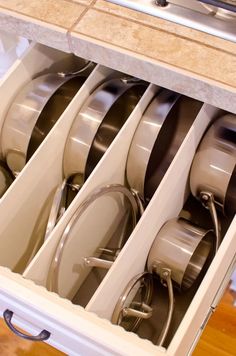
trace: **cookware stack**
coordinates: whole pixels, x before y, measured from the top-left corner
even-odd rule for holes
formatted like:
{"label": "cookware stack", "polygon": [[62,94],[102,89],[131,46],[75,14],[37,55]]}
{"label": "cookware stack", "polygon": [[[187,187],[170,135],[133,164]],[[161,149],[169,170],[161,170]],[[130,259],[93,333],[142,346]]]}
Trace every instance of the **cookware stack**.
{"label": "cookware stack", "polygon": [[132,279],[122,293],[116,305],[112,319],[113,323],[123,325],[127,330],[136,331],[142,321],[149,319],[153,316],[152,300],[154,279],[158,276],[160,282],[168,289],[169,309],[160,334],[157,341],[157,345],[163,345],[168,334],[174,311],[174,287],[183,292],[192,287],[199,277],[207,262],[209,262],[217,252],[223,237],[221,233],[221,223],[216,211],[221,211],[227,216],[232,218],[236,212],[235,188],[236,146],[236,115],[226,114],[217,119],[208,129],[203,138],[194,157],[190,173],[190,185],[192,193],[209,212],[212,220],[212,229],[207,230],[200,226],[196,226],[190,221],[180,217],[169,220],[164,224],[158,233],[148,254],[145,271]]}
{"label": "cookware stack", "polygon": [[[70,102],[76,93],[86,80],[86,76],[81,75],[92,63],[87,63],[81,69],[73,73],[50,73],[39,76],[33,79],[21,88],[11,104],[5,117],[1,132],[1,149],[3,157],[12,175],[15,177],[19,174],[25,165],[50,131]],[[7,179],[5,187],[1,187],[4,191],[8,188]]]}

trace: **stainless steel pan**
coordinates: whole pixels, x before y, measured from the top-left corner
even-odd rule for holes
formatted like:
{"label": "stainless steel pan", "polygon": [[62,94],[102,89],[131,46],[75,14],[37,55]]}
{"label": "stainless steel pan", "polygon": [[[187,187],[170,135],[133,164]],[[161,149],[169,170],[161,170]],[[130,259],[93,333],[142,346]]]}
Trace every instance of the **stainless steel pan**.
{"label": "stainless steel pan", "polygon": [[220,210],[228,216],[233,216],[236,212],[236,116],[232,114],[226,114],[214,122],[210,127],[204,136],[195,155],[192,165],[190,175],[190,185],[192,193],[196,198],[200,200],[205,207],[209,209],[214,223],[217,238],[216,249],[218,249],[221,240],[220,233],[220,228],[216,212],[216,208]]}
{"label": "stainless steel pan", "polygon": [[199,111],[203,103],[165,89],[159,92],[148,107],[143,116],[132,140],[127,160],[126,174],[129,186],[138,193],[141,199],[145,202],[149,202],[166,172],[187,133]]}
{"label": "stainless steel pan", "polygon": [[[2,129],[1,136],[1,144],[3,155],[9,167],[15,176],[20,172],[33,152],[38,146],[58,118],[65,107],[72,98],[66,98],[65,96],[68,92],[68,87],[70,87],[70,94],[75,95],[76,91],[80,88],[86,78],[85,76],[80,78],[72,79],[72,77],[80,75],[91,63],[87,63],[82,69],[77,72],[65,74],[66,73],[53,73],[40,76],[34,79],[23,87],[16,96],[9,109],[6,115]],[[61,88],[60,93],[56,92]],[[43,112],[44,108],[47,111]]]}
{"label": "stainless steel pan", "polygon": [[[106,81],[95,90],[89,97],[79,112],[74,121],[68,136],[65,148],[63,161],[64,175],[67,178],[76,175],[76,183],[81,185],[92,170],[96,164],[98,160],[106,150],[117,133],[131,112],[143,93],[147,86],[143,81],[142,85],[138,79],[137,83],[132,77],[130,80],[119,78]],[[93,142],[96,146],[96,138],[101,135],[101,131],[105,131],[102,140],[103,144],[99,149],[99,157],[88,162],[89,157],[94,156],[92,150]],[[104,137],[109,133],[109,137]]]}

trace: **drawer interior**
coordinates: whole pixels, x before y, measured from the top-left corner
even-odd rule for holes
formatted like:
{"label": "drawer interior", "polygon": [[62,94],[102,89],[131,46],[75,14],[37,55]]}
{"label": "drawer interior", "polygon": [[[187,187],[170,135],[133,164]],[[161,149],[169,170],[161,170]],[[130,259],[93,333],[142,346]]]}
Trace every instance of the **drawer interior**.
{"label": "drawer interior", "polygon": [[[40,241],[50,205],[56,187],[62,180],[62,160],[65,141],[74,117],[88,94],[97,84],[103,78],[103,74],[98,69],[98,74],[94,81],[92,78],[83,86],[75,99],[75,103],[70,113],[66,110],[64,115],[67,119],[58,121],[41,146],[35,153],[1,199],[1,206],[3,211],[7,211],[6,207],[10,206],[11,213],[7,213],[2,216],[1,235],[2,239],[1,243],[2,247],[1,260],[1,264],[19,272],[24,270],[27,262],[33,253],[40,245]],[[2,126],[4,120],[4,116],[16,92],[28,81],[38,75],[53,70],[57,70],[68,69],[75,65],[71,56],[65,53],[33,44],[23,57],[22,61],[18,61],[9,72],[7,77],[0,87],[0,91],[6,99],[1,107],[0,121]],[[42,210],[44,213],[42,219],[38,219]],[[81,59],[75,61],[80,65]],[[12,90],[13,81],[15,81],[14,89]],[[12,96],[6,96],[11,91]],[[106,74],[109,74],[109,70],[105,70]],[[11,250],[11,254],[6,252]]]}
{"label": "drawer interior", "polygon": [[[131,278],[144,270],[148,253],[157,233],[165,222],[171,218],[178,216],[189,195],[189,173],[192,161],[201,138],[210,122],[223,112],[207,104],[203,105],[168,170],[142,216],[122,250],[109,270],[99,282],[96,290],[82,303],[79,296],[77,302],[85,307],[83,308],[68,301],[73,300],[78,290],[85,282],[91,270],[84,266],[83,258],[95,254],[98,248],[106,245],[110,237],[119,225],[124,217],[117,214],[119,204],[125,204],[122,198],[105,197],[96,202],[77,224],[74,234],[78,236],[69,246],[64,257],[59,284],[59,294],[62,298],[44,289],[48,286],[48,274],[52,258],[60,238],[69,221],[82,202],[94,190],[107,184],[126,184],[126,161],[132,137],[145,110],[159,89],[151,83],[108,150],[85,183],[45,243],[42,244],[41,236],[55,188],[63,180],[62,163],[65,142],[72,123],[76,114],[89,94],[105,79],[115,77],[121,74],[103,66],[97,65],[40,147],[31,158],[25,167],[0,201],[0,265],[22,274],[23,278],[1,268],[0,281],[10,280],[8,285],[4,286],[0,302],[1,311],[11,306],[20,317],[14,321],[31,333],[38,330],[36,326],[52,330],[51,344],[70,354],[76,354],[78,347],[88,355],[121,354],[123,349],[127,346],[127,354],[163,354],[166,350],[142,339],[149,337],[155,341],[155,336],[160,330],[166,307],[166,288],[157,283],[155,287],[158,294],[155,301],[158,305],[155,316],[158,321],[154,320],[146,328],[141,326],[139,332],[140,338],[110,323],[113,311],[121,293]],[[186,295],[176,294],[176,315],[166,344],[169,354],[186,354],[201,326],[230,264],[234,257],[234,252],[230,246],[236,241],[236,218],[231,222],[226,222],[226,231],[224,239],[202,282]],[[59,71],[62,64],[68,61],[68,69],[71,65],[70,56],[58,51],[38,45],[32,44],[22,60],[14,64],[0,88],[0,93],[4,103],[0,108],[0,128],[10,104],[16,93],[29,79],[53,69]]]}
{"label": "drawer interior", "polygon": [[[156,92],[157,88],[151,85],[147,90],[143,97],[118,135],[85,184],[54,230],[51,236],[35,257],[24,273],[24,277],[29,278],[45,286],[52,257],[61,235],[71,217],[86,196],[95,189],[103,186],[107,184],[124,184],[125,176],[126,159],[129,148],[129,144],[143,112],[150,101]],[[80,232],[75,240],[76,245],[71,245],[68,253],[70,254],[70,261],[75,264],[80,264],[79,275],[78,280],[78,271],[75,273],[74,278],[67,279],[67,272],[65,268],[65,274],[61,276],[62,281],[58,283],[62,286],[59,291],[61,296],[72,298],[79,287],[89,272],[89,268],[83,266],[83,257],[93,255],[97,248],[105,243],[102,230],[105,224],[106,229],[112,228],[113,219],[117,218],[116,204],[105,197],[92,205],[93,212],[88,211],[89,215],[78,222],[75,230]],[[42,264],[43,268],[39,271],[37,266]],[[106,201],[107,208],[104,210],[104,198]],[[89,220],[93,215],[97,218],[93,217],[91,223]],[[107,224],[110,218],[111,224]],[[103,220],[103,224],[99,223]],[[108,213],[110,214],[108,219]]]}

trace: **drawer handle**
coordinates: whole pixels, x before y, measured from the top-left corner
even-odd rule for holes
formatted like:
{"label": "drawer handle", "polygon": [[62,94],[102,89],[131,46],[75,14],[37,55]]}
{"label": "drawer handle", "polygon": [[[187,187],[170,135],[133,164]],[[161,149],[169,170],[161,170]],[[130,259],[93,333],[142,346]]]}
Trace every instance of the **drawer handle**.
{"label": "drawer handle", "polygon": [[7,309],[7,310],[4,311],[3,316],[6,323],[10,330],[18,336],[27,340],[36,341],[42,341],[46,340],[50,337],[51,333],[46,330],[41,331],[37,336],[28,335],[23,333],[15,328],[11,322],[13,316],[13,312]]}

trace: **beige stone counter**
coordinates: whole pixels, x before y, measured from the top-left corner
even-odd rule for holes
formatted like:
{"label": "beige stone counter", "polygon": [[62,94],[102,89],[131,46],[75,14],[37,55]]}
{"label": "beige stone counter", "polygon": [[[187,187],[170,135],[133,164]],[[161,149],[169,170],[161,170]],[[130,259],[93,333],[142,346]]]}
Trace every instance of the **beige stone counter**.
{"label": "beige stone counter", "polygon": [[142,78],[154,83],[182,93],[236,113],[236,44],[195,30],[109,3],[103,0],[12,0],[0,0],[0,28],[12,32],[17,33],[28,38],[68,52],[73,52],[80,56]]}

